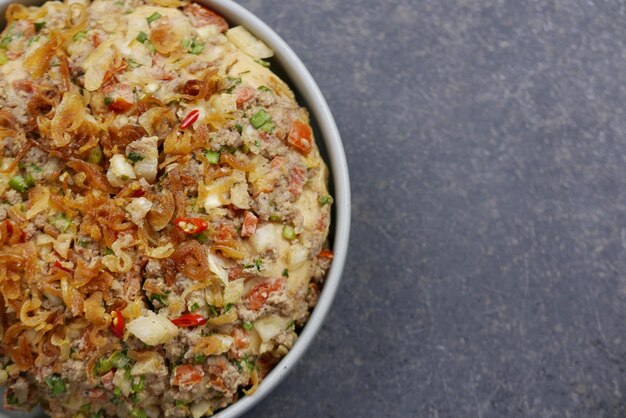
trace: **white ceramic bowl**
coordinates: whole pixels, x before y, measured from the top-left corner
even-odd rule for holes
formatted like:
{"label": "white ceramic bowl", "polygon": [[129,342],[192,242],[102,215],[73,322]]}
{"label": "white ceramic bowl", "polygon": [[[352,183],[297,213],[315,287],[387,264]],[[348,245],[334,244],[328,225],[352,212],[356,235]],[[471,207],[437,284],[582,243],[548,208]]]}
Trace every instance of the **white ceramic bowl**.
{"label": "white ceramic bowl", "polygon": [[[320,149],[329,167],[331,175],[331,192],[334,198],[334,209],[330,236],[334,257],[318,302],[301,334],[291,350],[263,381],[258,389],[253,395],[244,397],[234,404],[214,415],[215,418],[232,418],[239,417],[268,395],[285,377],[289,373],[311,344],[330,308],[337,290],[346,258],[349,239],[351,206],[348,168],[341,139],[332,114],[318,86],[302,62],[285,41],[268,26],[245,8],[230,0],[202,0],[198,2],[206,5],[222,15],[233,25],[244,25],[248,30],[267,43],[277,53],[272,61],[274,71],[279,69],[279,75],[283,76],[296,93],[300,103],[309,109]],[[35,411],[29,414],[21,414],[9,413],[0,409],[0,418],[13,417],[20,418],[45,416],[41,412]],[[16,0],[0,0],[0,7],[3,17],[6,6]],[[43,1],[27,0],[21,2],[28,5],[42,4]],[[0,21],[0,27],[4,28],[4,21]]]}

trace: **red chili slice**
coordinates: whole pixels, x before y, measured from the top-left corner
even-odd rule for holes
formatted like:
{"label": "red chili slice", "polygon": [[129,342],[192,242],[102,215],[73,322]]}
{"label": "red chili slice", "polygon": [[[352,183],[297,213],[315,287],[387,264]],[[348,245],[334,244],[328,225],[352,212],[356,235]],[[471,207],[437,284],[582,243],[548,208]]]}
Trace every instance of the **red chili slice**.
{"label": "red chili slice", "polygon": [[190,126],[198,120],[199,116],[199,110],[195,109],[194,109],[185,117],[180,126],[180,129],[185,129]]}
{"label": "red chili slice", "polygon": [[121,312],[117,311],[113,311],[111,314],[112,318],[111,325],[111,330],[114,335],[119,338],[122,338],[124,334],[125,322]]}
{"label": "red chili slice", "polygon": [[207,319],[197,314],[187,314],[177,318],[170,321],[179,327],[189,327],[198,326],[206,324]]}
{"label": "red chili slice", "polygon": [[190,235],[195,235],[200,233],[204,231],[208,228],[208,223],[200,218],[178,218],[174,220],[174,225],[180,229],[183,233]]}

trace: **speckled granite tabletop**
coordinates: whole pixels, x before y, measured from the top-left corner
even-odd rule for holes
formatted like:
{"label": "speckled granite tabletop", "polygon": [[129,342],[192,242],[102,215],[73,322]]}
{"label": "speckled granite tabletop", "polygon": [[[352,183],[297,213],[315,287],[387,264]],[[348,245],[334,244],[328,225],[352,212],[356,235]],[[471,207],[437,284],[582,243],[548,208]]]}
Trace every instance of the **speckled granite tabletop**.
{"label": "speckled granite tabletop", "polygon": [[244,0],[240,1],[278,31],[308,65],[333,110],[343,138],[351,170],[354,205],[351,250],[342,286],[331,314],[304,360],[272,395],[248,415],[256,417],[624,417],[626,411],[626,3],[622,0],[497,0],[319,0]]}

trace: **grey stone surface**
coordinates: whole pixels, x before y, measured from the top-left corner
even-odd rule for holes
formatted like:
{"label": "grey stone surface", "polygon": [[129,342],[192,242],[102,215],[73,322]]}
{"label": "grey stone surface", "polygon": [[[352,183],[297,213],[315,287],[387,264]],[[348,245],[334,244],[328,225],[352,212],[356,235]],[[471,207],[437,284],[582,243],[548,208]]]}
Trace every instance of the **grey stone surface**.
{"label": "grey stone surface", "polygon": [[336,304],[316,341],[298,367],[270,397],[248,415],[258,417],[626,417],[626,256],[626,3],[622,0],[396,0],[291,0],[241,0],[245,5],[278,31],[306,63],[327,98],[342,133],[352,175],[354,207],[350,256]]}

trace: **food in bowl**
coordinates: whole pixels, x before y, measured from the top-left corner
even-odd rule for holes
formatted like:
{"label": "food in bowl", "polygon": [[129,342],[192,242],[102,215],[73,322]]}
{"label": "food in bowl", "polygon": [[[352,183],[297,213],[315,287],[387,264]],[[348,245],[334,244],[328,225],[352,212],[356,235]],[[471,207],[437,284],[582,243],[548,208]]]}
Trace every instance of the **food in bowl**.
{"label": "food in bowl", "polygon": [[314,305],[333,253],[326,247],[332,199],[327,190],[327,170],[314,141],[306,110],[298,106],[289,87],[269,70],[267,60],[274,52],[242,27],[230,28],[223,18],[201,5],[174,0],[132,1],[97,0],[93,2],[49,2],[40,7],[9,6],[6,27],[0,38],[0,292],[1,332],[0,383],[5,384],[5,409],[28,409],[39,403],[52,417],[205,417],[254,391],[264,376],[290,349]]}

